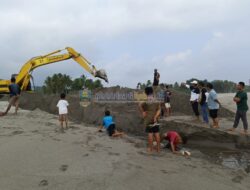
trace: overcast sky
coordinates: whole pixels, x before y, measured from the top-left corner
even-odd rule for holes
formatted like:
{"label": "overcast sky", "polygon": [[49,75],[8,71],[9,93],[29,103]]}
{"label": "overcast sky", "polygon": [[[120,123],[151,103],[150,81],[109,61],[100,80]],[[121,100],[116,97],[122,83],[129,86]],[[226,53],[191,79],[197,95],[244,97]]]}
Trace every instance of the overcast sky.
{"label": "overcast sky", "polygon": [[[1,61],[0,78],[9,79],[12,73],[18,73],[22,65],[32,57],[45,54],[68,46],[74,48],[83,55],[98,68],[102,68],[107,71],[110,82],[107,86],[116,85],[135,87],[137,83],[153,79],[153,71],[156,67],[161,75],[161,82],[168,83],[181,82],[193,77],[211,80],[218,79],[248,82],[250,78],[250,39],[249,35],[250,29],[250,0],[69,0],[1,0],[0,9],[0,19],[1,23],[0,34],[0,51]],[[46,77],[59,72],[67,74],[75,78],[85,74],[90,77],[79,65],[71,60],[52,64],[38,68],[33,73],[36,85],[42,85]]]}

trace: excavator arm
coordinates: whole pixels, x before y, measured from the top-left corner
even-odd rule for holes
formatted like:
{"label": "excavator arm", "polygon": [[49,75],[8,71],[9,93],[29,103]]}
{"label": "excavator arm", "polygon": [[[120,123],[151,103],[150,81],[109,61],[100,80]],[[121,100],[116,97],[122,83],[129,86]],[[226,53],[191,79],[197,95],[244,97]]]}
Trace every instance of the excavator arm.
{"label": "excavator arm", "polygon": [[[95,77],[101,78],[107,82],[108,82],[108,79],[105,71],[103,70],[97,70],[94,65],[93,65],[87,60],[79,53],[72,48],[68,47],[66,47],[66,48],[62,50],[58,50],[43,56],[34,57],[24,64],[20,71],[16,76],[16,83],[20,86],[23,91],[27,90],[28,86],[30,82],[31,74],[32,71],[37,68],[45,65],[70,59],[72,59],[75,61],[81,66],[88,72]],[[8,85],[10,84],[10,80],[0,80],[0,93],[9,93]],[[64,50],[68,51],[66,52],[68,53],[61,54],[57,54]]]}

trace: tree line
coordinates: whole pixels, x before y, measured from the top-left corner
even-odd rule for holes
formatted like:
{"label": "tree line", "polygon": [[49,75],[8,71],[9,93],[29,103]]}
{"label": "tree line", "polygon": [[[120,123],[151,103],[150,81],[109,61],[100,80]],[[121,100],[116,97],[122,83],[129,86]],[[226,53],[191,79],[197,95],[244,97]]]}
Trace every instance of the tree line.
{"label": "tree line", "polygon": [[77,91],[82,90],[86,88],[90,90],[92,90],[97,88],[104,87],[99,79],[95,80],[89,79],[84,75],[83,75],[80,77],[72,80],[70,76],[65,74],[58,73],[51,76],[49,76],[45,79],[44,84],[41,89],[43,93],[50,94],[58,94],[63,92],[68,93],[71,91]]}
{"label": "tree line", "polygon": [[[194,80],[201,81],[205,84],[210,83],[212,83],[216,92],[221,93],[231,93],[236,92],[236,85],[238,84],[232,81],[224,80],[218,80],[208,81],[207,79],[203,80],[201,80],[194,78],[190,78],[192,79],[186,80],[187,85],[188,84],[189,84]],[[181,86],[181,84],[177,82],[173,83],[175,84],[167,84],[171,87],[177,90],[182,91],[186,91],[186,88]],[[143,83],[139,82],[137,85],[137,89],[143,89],[147,86],[153,85],[152,84],[152,83],[149,79],[147,82]],[[250,92],[250,86],[246,84],[245,89],[248,92]],[[166,85],[165,83],[161,83],[160,86]]]}

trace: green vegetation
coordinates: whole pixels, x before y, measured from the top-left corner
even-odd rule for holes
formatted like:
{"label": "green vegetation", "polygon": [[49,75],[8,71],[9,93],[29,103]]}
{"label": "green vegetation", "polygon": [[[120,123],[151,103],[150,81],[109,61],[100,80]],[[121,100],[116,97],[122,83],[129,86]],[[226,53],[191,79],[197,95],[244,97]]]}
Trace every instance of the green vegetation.
{"label": "green vegetation", "polygon": [[[206,80],[201,80],[193,78],[186,81],[186,83],[189,84],[192,82],[191,81],[195,80],[204,82],[204,84],[211,83],[213,84],[214,88],[215,89],[217,93],[232,93],[236,92],[236,83],[232,81],[224,80],[217,80],[209,81],[205,79]],[[186,88],[180,85],[176,82],[173,86],[176,90],[185,92],[187,91]],[[248,92],[250,92],[250,86],[247,86],[247,84],[245,90]]]}
{"label": "green vegetation", "polygon": [[71,91],[76,91],[81,90],[86,88],[92,90],[103,86],[100,80],[98,79],[93,81],[92,79],[86,79],[88,78],[84,75],[83,75],[79,78],[72,80],[70,76],[64,74],[58,73],[59,74],[55,74],[52,76],[48,76],[46,79],[42,88],[42,91],[47,94],[58,94],[63,92],[68,93]]}

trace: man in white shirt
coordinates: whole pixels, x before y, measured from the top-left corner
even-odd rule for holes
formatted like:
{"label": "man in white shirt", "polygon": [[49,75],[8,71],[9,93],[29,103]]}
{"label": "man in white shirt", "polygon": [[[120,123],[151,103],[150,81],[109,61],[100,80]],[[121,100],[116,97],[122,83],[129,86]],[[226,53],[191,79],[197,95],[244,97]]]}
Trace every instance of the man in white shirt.
{"label": "man in white shirt", "polygon": [[199,104],[198,104],[200,93],[200,89],[198,87],[198,81],[195,80],[191,82],[191,85],[189,85],[185,83],[182,84],[184,85],[191,90],[190,101],[192,108],[194,113],[197,118],[198,122],[199,120]]}
{"label": "man in white shirt", "polygon": [[59,111],[59,120],[61,125],[61,129],[62,131],[64,130],[63,123],[64,122],[65,122],[66,130],[68,127],[68,108],[69,104],[67,100],[65,100],[66,95],[63,92],[60,96],[61,98],[58,102],[57,106]]}

